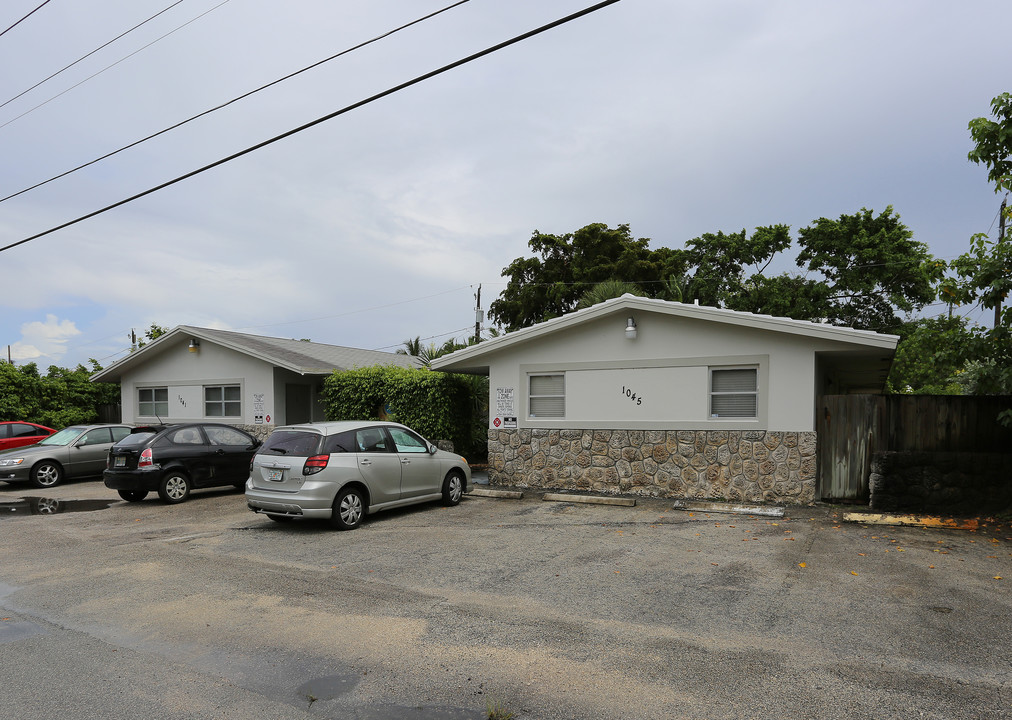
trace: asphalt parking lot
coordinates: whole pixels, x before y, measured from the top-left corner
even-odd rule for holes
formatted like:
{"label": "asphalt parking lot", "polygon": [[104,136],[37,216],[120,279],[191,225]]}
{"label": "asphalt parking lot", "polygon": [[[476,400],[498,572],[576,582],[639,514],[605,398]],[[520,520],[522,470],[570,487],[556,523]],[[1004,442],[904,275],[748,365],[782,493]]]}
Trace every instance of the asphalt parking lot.
{"label": "asphalt parking lot", "polygon": [[538,493],[516,501],[468,497],[456,509],[430,505],[377,514],[356,531],[337,533],[316,522],[277,525],[246,510],[242,496],[230,490],[197,491],[186,504],[125,503],[99,482],[74,482],[43,493],[64,511],[48,515],[33,488],[0,484],[0,683],[4,689],[0,718],[354,718],[484,718],[497,705],[517,718],[1004,718],[1012,716],[1012,528],[987,518],[976,532],[848,525],[834,507],[789,508],[784,518],[677,511],[669,501],[641,500],[632,508],[543,501]]}

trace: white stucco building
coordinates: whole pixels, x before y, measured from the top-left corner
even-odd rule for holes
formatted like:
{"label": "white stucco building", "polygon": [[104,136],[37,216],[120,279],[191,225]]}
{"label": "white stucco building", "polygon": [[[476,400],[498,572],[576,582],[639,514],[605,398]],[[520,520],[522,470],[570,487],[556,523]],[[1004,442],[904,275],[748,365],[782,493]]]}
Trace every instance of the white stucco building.
{"label": "white stucco building", "polygon": [[898,337],[829,325],[636,297],[627,295],[439,357],[431,366],[436,370],[488,374],[490,381],[489,470],[492,483],[575,488],[674,496],[807,502],[816,497],[816,400],[824,394],[881,392]]}
{"label": "white stucco building", "polygon": [[408,355],[350,348],[296,340],[264,337],[235,332],[188,326],[179,326],[92,376],[92,381],[118,381],[121,385],[122,422],[135,424],[213,420],[245,427],[262,436],[276,425],[326,420],[320,398],[323,380],[333,372],[376,365],[417,366],[417,360]]}

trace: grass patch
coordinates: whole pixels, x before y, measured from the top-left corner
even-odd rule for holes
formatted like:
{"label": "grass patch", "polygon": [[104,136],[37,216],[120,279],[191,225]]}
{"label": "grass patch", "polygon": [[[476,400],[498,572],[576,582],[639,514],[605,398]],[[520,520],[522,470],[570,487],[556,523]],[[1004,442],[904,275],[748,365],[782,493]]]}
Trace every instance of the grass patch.
{"label": "grass patch", "polygon": [[515,717],[514,713],[497,700],[489,699],[486,702],[487,716],[487,720],[511,720]]}

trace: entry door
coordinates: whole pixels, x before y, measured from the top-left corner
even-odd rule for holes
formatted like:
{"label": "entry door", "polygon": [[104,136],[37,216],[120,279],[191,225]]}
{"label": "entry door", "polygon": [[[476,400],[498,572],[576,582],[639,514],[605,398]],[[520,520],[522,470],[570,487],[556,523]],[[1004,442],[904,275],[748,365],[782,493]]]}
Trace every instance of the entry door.
{"label": "entry door", "polygon": [[307,423],[312,421],[310,394],[311,386],[299,384],[285,384],[285,424]]}

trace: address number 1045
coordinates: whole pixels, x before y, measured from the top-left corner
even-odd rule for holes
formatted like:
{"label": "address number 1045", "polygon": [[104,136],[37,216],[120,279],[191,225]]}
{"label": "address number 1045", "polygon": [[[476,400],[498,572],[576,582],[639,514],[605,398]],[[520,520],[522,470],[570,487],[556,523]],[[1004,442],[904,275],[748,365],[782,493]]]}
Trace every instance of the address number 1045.
{"label": "address number 1045", "polygon": [[638,396],[639,395],[631,390],[633,389],[623,386],[621,392],[624,396],[637,405],[642,405],[642,397]]}

